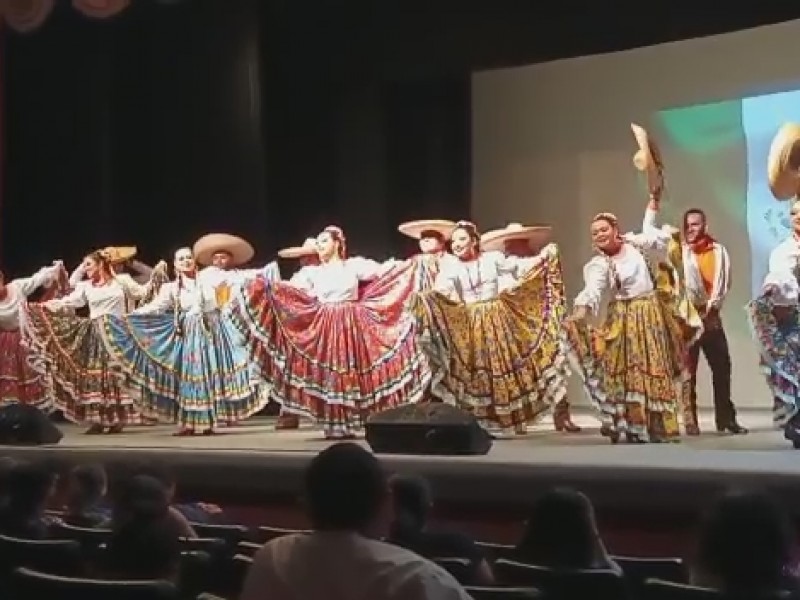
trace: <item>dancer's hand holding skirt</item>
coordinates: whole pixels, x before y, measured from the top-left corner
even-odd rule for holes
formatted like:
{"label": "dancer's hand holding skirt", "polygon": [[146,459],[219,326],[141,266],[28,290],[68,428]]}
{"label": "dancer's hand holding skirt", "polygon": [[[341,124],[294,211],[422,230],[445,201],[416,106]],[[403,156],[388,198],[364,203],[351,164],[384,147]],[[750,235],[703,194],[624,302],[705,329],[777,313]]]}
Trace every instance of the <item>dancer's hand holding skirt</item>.
{"label": "dancer's hand holding skirt", "polygon": [[567,364],[560,345],[560,331],[565,312],[565,299],[560,259],[557,254],[545,255],[544,262],[526,275],[516,287],[503,292],[491,300],[467,304],[453,301],[437,291],[414,294],[410,306],[417,323],[418,342],[430,361],[433,372],[432,395],[472,413],[484,427],[494,426],[524,428],[566,395]]}
{"label": "dancer's hand holding skirt", "polygon": [[312,418],[321,423],[329,437],[347,436],[362,425],[369,415],[420,399],[429,384],[430,370],[414,339],[413,320],[404,312],[404,305],[414,288],[414,263],[406,260],[363,288],[359,300],[327,303],[318,300],[297,287],[285,282],[269,282],[259,278],[240,291],[229,307],[231,317],[245,336],[262,377],[271,383],[273,396],[288,412]]}

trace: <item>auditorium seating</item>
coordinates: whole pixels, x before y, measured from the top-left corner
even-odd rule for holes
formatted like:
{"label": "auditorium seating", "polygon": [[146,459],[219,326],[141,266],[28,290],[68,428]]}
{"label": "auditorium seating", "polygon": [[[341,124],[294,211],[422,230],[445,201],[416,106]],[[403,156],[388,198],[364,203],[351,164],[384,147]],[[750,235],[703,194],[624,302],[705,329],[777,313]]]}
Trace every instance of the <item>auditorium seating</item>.
{"label": "auditorium seating", "polygon": [[84,600],[175,600],[179,598],[178,589],[169,583],[158,581],[111,581],[58,576],[20,567],[14,571],[12,583],[12,598],[26,599],[73,600],[77,598]]}
{"label": "auditorium seating", "polygon": [[[623,569],[624,577],[612,571],[560,571],[514,561],[514,546],[481,542],[480,546],[492,565],[498,582],[496,587],[473,587],[472,566],[467,558],[445,558],[433,559],[463,584],[476,600],[518,600],[544,597],[600,597],[612,600],[725,600],[716,593],[685,585],[686,573],[682,560],[675,558],[612,557]],[[80,590],[80,598],[89,600],[102,592],[117,600],[128,598],[175,598],[174,589],[145,582],[134,586],[129,583],[84,579],[83,560],[95,561],[103,552],[111,531],[56,524],[52,529],[55,536],[63,539],[43,541],[21,540],[0,536],[0,562],[5,570],[6,590],[10,584],[19,585],[29,599],[36,590],[55,600]],[[195,597],[204,592],[229,600],[238,597],[247,571],[252,563],[252,557],[265,541],[289,534],[308,532],[303,530],[268,526],[252,528],[242,525],[211,525],[192,523],[201,538],[181,540],[182,548],[180,598]]]}

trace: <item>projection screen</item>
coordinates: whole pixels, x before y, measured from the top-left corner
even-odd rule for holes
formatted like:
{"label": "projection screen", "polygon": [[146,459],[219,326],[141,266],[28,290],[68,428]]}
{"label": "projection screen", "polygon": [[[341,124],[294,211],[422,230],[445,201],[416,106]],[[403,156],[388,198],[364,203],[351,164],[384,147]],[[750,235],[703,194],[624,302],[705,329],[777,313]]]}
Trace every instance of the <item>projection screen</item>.
{"label": "projection screen", "polygon": [[[667,192],[661,221],[678,226],[684,209],[698,206],[707,212],[712,234],[729,248],[733,267],[733,287],[723,313],[732,353],[734,401],[740,407],[770,407],[771,403],[742,310],[763,279],[770,250],[788,234],[788,205],[774,201],[766,185],[766,159],[771,138],[783,121],[800,121],[800,72],[792,53],[800,36],[800,20],[746,31],[604,55],[579,58],[517,68],[476,73],[473,77],[473,180],[472,217],[485,230],[513,221],[551,224],[562,251],[569,298],[580,291],[582,266],[591,253],[588,231],[590,217],[602,210],[616,213],[627,230],[639,229],[647,193],[631,162],[635,147],[629,124],[634,121],[649,129],[661,145],[666,167]],[[711,406],[710,377],[701,360],[699,393],[701,405]],[[583,402],[579,388],[573,383],[571,398]]]}

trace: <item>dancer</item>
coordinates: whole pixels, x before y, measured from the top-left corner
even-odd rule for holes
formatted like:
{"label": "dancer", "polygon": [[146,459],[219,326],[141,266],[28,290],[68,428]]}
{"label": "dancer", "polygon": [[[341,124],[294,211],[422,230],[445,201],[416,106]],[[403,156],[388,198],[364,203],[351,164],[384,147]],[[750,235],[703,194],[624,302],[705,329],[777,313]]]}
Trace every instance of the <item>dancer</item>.
{"label": "dancer", "polygon": [[[116,274],[120,274],[127,273],[133,280],[141,285],[146,285],[151,279],[153,268],[135,259],[138,249],[134,246],[109,246],[104,248],[100,251],[106,258]],[[74,289],[78,283],[86,278],[84,263],[82,262],[73,272],[69,279],[70,287]]]}
{"label": "dancer", "polygon": [[200,276],[204,283],[214,289],[214,296],[218,308],[224,307],[230,299],[232,286],[244,285],[247,281],[259,276],[264,277],[268,280],[280,279],[280,273],[276,263],[271,262],[261,269],[241,269],[240,267],[250,261],[254,257],[255,252],[251,244],[242,238],[233,235],[221,233],[211,233],[202,237],[194,243],[193,252],[194,258],[197,264],[204,268],[200,272]]}
{"label": "dancer", "polygon": [[424,291],[432,289],[440,268],[441,261],[447,256],[446,247],[447,239],[457,224],[453,221],[433,219],[406,222],[397,227],[400,233],[418,241],[420,253],[413,256],[411,260],[415,263],[415,291]]}
{"label": "dancer", "polygon": [[27,298],[39,289],[55,285],[65,269],[60,261],[49,267],[42,268],[30,277],[14,279],[6,283],[4,274],[0,271],[0,407],[19,403],[37,407],[47,413],[53,400],[49,396],[39,374],[29,365],[29,351],[22,342],[20,330],[20,313]]}
{"label": "dancer", "polygon": [[783,429],[785,438],[791,442],[795,449],[800,449],[800,347],[800,312],[798,308],[800,297],[800,203],[797,196],[800,191],[800,132],[800,124],[789,123],[782,127],[773,140],[768,159],[768,178],[771,191],[776,199],[790,201],[790,221],[792,233],[770,253],[768,269],[761,294],[747,306],[748,317],[759,352],[767,384],[773,397],[773,417],[776,425]]}
{"label": "dancer", "polygon": [[222,315],[214,289],[197,276],[195,259],[190,248],[181,248],[174,255],[175,279],[163,286],[155,299],[127,316],[106,319],[103,330],[103,339],[108,350],[127,375],[142,391],[142,404],[145,412],[178,423],[177,436],[191,436],[200,431],[203,435],[213,435],[218,422],[234,423],[247,418],[265,407],[269,398],[269,386],[256,380],[243,340],[227,318]]}
{"label": "dancer", "polygon": [[[592,241],[598,253],[584,267],[585,286],[575,300],[573,315],[565,324],[565,333],[571,358],[582,378],[590,399],[600,412],[603,424],[601,432],[615,444],[623,433],[630,443],[677,441],[679,433],[676,411],[678,389],[684,372],[685,350],[681,328],[675,317],[674,306],[655,288],[656,264],[667,261],[668,234],[654,225],[660,204],[655,196],[650,197],[642,233],[621,235],[616,217],[609,213],[599,213],[591,222]],[[603,327],[598,329],[586,323],[587,317],[599,315],[607,293],[613,295]]]}
{"label": "dancer", "polygon": [[[232,316],[248,339],[252,353],[261,369],[262,377],[273,384],[273,396],[288,412],[315,419],[321,424],[328,439],[352,438],[367,416],[420,398],[431,380],[427,364],[414,342],[413,322],[402,309],[413,288],[412,265],[389,261],[383,265],[361,257],[347,257],[345,235],[339,227],[329,226],[317,236],[317,251],[320,265],[302,267],[289,282],[266,283],[255,279],[232,306]],[[369,281],[367,285],[359,292],[359,283]]]}
{"label": "dancer", "polygon": [[[103,344],[101,330],[104,315],[121,316],[133,309],[136,302],[150,294],[164,268],[158,264],[150,284],[144,286],[137,283],[128,275],[115,273],[105,251],[95,251],[84,257],[83,270],[88,279],[79,281],[71,292],[64,297],[52,299],[42,304],[26,305],[23,335],[31,351],[34,368],[44,376],[57,409],[61,410],[68,420],[89,425],[86,434],[120,433],[126,424],[132,424],[138,421],[133,399],[126,388],[123,374],[118,369]],[[68,311],[88,307],[89,318],[76,316]]]}
{"label": "dancer", "polygon": [[[519,223],[510,223],[505,228],[493,230],[483,234],[481,238],[481,246],[484,251],[496,251],[504,253],[507,257],[526,258],[536,256],[550,240],[552,228],[548,226],[524,226]],[[553,422],[555,430],[559,432],[578,433],[582,429],[571,420],[569,401],[564,397],[553,406]],[[500,276],[499,285],[499,291],[504,291],[518,285],[515,277],[507,272]]]}
{"label": "dancer", "polygon": [[[432,395],[471,412],[485,428],[497,427],[523,435],[530,423],[565,395],[566,364],[559,346],[560,322],[564,315],[564,293],[557,248],[550,244],[538,256],[526,259],[504,256],[498,252],[482,252],[480,237],[474,224],[462,220],[450,235],[451,248],[455,258],[443,264],[433,291],[415,294],[410,308],[417,322],[418,342],[430,361],[433,370]],[[503,292],[498,291],[500,276],[505,273],[512,274],[519,285]]]}
{"label": "dancer", "polygon": [[[315,238],[307,238],[301,246],[286,247],[278,252],[278,256],[282,258],[296,260],[299,264],[301,268],[307,266],[314,266],[319,264],[319,258],[317,252],[317,246]],[[281,407],[276,425],[276,430],[290,430],[299,428],[300,420],[298,415],[291,413]]]}
{"label": "dancer", "polygon": [[713,396],[716,431],[734,434],[747,434],[747,429],[738,424],[735,407],[732,401],[731,380],[732,365],[728,343],[720,312],[730,288],[731,277],[728,250],[708,233],[707,219],[703,210],[695,208],[684,212],[683,225],[685,243],[683,247],[683,265],[685,272],[685,281],[691,306],[701,318],[703,327],[698,340],[689,346],[689,393],[683,398],[689,402],[684,408],[684,418],[687,434],[696,435],[700,432],[697,421],[697,396],[696,389],[697,373],[700,351],[704,354],[712,374]]}

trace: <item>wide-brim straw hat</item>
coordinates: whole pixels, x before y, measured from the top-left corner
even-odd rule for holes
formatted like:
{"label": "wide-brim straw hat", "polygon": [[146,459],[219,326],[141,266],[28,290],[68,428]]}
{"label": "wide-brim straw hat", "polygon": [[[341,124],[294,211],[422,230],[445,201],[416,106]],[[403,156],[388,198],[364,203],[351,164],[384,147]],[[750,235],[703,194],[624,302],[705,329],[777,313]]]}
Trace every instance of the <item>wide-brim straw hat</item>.
{"label": "wide-brim straw hat", "polygon": [[657,143],[644,128],[637,124],[631,123],[631,128],[638,147],[638,149],[633,158],[633,163],[636,169],[642,172],[647,176],[648,187],[652,190],[662,186],[663,182],[663,172],[664,168],[661,153]]}
{"label": "wide-brim straw hat", "polygon": [[434,219],[425,219],[406,222],[398,226],[398,231],[404,235],[416,239],[420,239],[423,233],[429,231],[438,232],[443,238],[448,238],[456,226],[456,222],[448,220]]}
{"label": "wide-brim straw hat", "polygon": [[485,251],[504,251],[504,244],[508,241],[519,239],[527,240],[532,247],[541,247],[548,243],[552,232],[552,227],[548,226],[525,226],[519,223],[510,223],[505,228],[492,230],[485,233],[481,236],[481,249]]}
{"label": "wide-brim straw hat", "polygon": [[193,252],[196,262],[204,266],[211,264],[213,255],[218,252],[226,252],[230,254],[232,258],[233,265],[238,266],[248,262],[252,259],[255,253],[253,246],[248,242],[240,237],[225,233],[212,233],[204,236],[195,242]]}
{"label": "wide-brim straw hat", "polygon": [[796,197],[800,188],[800,125],[793,123],[786,123],[779,130],[773,140],[769,151],[767,168],[768,172],[768,180],[770,189],[775,198],[779,200],[785,200]]}
{"label": "wide-brim straw hat", "polygon": [[289,259],[296,259],[316,255],[317,253],[317,244],[315,238],[307,238],[301,246],[288,247],[278,251],[278,257]]}
{"label": "wide-brim straw hat", "polygon": [[108,246],[98,251],[101,256],[102,256],[112,264],[120,264],[132,259],[136,256],[138,249],[134,246]]}

